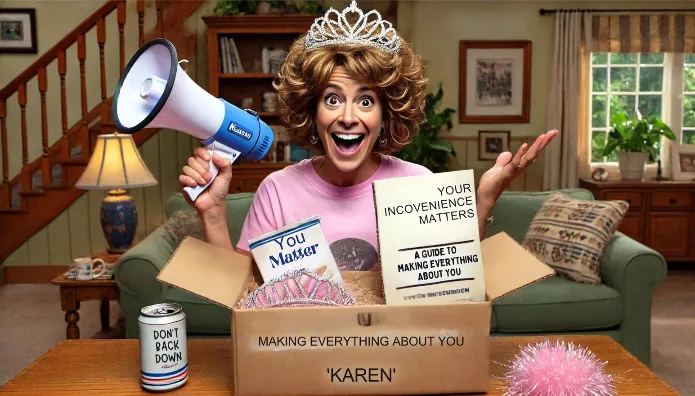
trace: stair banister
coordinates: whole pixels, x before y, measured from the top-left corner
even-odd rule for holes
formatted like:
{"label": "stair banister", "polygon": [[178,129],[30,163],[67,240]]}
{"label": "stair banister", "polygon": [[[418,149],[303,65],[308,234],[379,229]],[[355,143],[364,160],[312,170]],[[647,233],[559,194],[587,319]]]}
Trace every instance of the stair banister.
{"label": "stair banister", "polygon": [[[51,185],[51,167],[59,160],[68,160],[70,153],[70,138],[72,133],[79,132],[77,140],[82,146],[82,160],[89,159],[89,124],[99,116],[106,116],[108,112],[106,85],[106,72],[104,58],[104,47],[106,39],[105,19],[116,10],[119,35],[119,72],[123,71],[125,63],[125,47],[124,28],[126,20],[126,0],[109,0],[100,7],[15,78],[0,90],[0,142],[2,146],[1,154],[3,171],[0,189],[0,209],[12,209],[12,190],[19,182],[22,186],[21,193],[30,195],[35,192],[32,187],[32,176],[37,170],[41,169],[41,186],[46,187]],[[38,77],[38,87],[41,98],[41,122],[42,154],[40,158],[30,161],[28,153],[28,144],[26,112],[27,100],[27,83],[35,77]],[[62,137],[55,147],[49,147],[46,103],[47,79],[46,68],[56,60],[60,82],[61,117]],[[97,42],[99,46],[101,82],[101,103],[97,108],[90,111],[88,107],[85,69],[86,51],[85,37],[95,26],[97,31]],[[74,128],[68,128],[67,113],[67,97],[65,79],[67,71],[66,62],[66,52],[73,44],[77,44],[77,57],[79,62],[80,82],[81,118]],[[20,173],[14,179],[10,179],[8,154],[7,121],[8,114],[7,107],[8,98],[16,93],[20,112],[20,131],[9,131],[21,134],[21,144],[22,166]],[[136,0],[139,23],[138,38],[142,43],[145,5],[144,0]]]}
{"label": "stair banister", "polygon": [[[0,183],[0,263],[4,262],[13,252],[74,203],[84,192],[73,187],[91,156],[91,138],[97,133],[112,133],[115,127],[110,112],[112,97],[106,85],[106,66],[122,75],[127,61],[125,47],[126,0],[109,0],[9,83],[0,90],[0,163],[3,169]],[[186,20],[206,0],[192,0],[169,2],[162,0],[148,0],[156,14],[155,30],[144,32],[146,0],[135,0],[138,29],[137,38],[139,46],[155,37],[165,37],[165,32],[176,31],[175,38]],[[118,26],[118,61],[105,65],[104,49],[107,41],[107,18],[114,15]],[[85,78],[86,49],[94,44],[86,36],[95,33],[99,54],[99,75],[93,74],[95,80]],[[34,105],[34,97],[28,98],[27,86],[36,77],[40,101],[37,105],[37,128],[31,126],[33,114],[27,114],[31,109],[27,105]],[[9,149],[8,143],[15,136],[17,143],[16,152],[21,155],[21,171],[10,173]],[[99,100],[93,109],[88,109],[86,82],[100,84]],[[55,108],[56,120],[49,119],[50,103],[46,103],[47,92],[59,89],[60,109]],[[68,121],[68,98],[76,99],[79,90],[80,113],[74,123]],[[36,158],[30,158],[28,138],[38,138],[41,132],[41,154]],[[48,85],[47,67],[55,61],[60,82],[56,88]],[[54,143],[49,142],[48,121],[59,123],[60,138]],[[68,72],[66,51],[76,47],[78,67]],[[139,146],[156,133],[154,129],[144,129],[133,136]],[[66,86],[67,72],[77,74],[79,69],[79,87]],[[8,112],[8,103],[18,106],[19,113]],[[51,174],[62,170],[62,178],[55,177]],[[18,123],[9,125],[7,120],[16,118]],[[77,147],[81,149],[81,157],[77,157]]]}

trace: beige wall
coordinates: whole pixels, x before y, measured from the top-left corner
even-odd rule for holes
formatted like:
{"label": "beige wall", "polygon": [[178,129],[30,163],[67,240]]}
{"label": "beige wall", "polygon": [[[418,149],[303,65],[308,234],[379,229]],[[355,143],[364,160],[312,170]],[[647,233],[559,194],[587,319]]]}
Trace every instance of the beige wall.
{"label": "beige wall", "polygon": [[[73,257],[86,256],[104,249],[106,245],[99,221],[99,211],[104,191],[89,191],[49,225],[31,238],[9,257],[2,265],[68,265]],[[185,135],[162,131],[140,147],[140,152],[159,184],[152,187],[135,189],[130,192],[136,200],[139,214],[139,225],[136,239],[140,240],[162,223],[164,202],[169,195],[177,190],[177,175],[193,148],[194,141]],[[104,3],[97,1],[74,1],[53,0],[47,1],[0,3],[4,7],[31,7],[37,10],[39,52],[41,55]],[[37,82],[35,78],[27,86],[28,97],[27,116],[30,161],[41,155],[40,112]],[[86,77],[88,92],[88,110],[99,104],[101,95],[98,47],[96,43],[96,34],[93,29],[86,37],[87,48]],[[70,127],[79,120],[81,113],[79,67],[75,45],[67,51],[68,67],[66,82]],[[118,79],[118,30],[115,12],[106,19],[107,37],[105,51],[105,63],[107,67],[107,97],[112,95]],[[47,70],[49,76],[47,102],[49,125],[49,144],[53,144],[61,135],[60,123],[59,80],[55,61]],[[10,177],[14,176],[21,167],[21,145],[17,99],[15,94],[8,100],[8,134],[10,158]],[[1,55],[0,60],[0,78],[3,86],[14,78],[37,59],[39,55]],[[126,40],[126,62],[138,48],[138,20],[134,0],[127,3]],[[147,3],[145,30],[153,28],[155,22],[152,2]],[[48,28],[45,20],[54,21]],[[196,19],[192,17],[194,27]]]}
{"label": "beige wall", "polygon": [[[451,134],[457,137],[471,138],[477,135],[479,130],[510,130],[513,141],[510,147],[516,151],[525,140],[530,142],[539,134],[555,127],[546,125],[546,105],[552,61],[553,31],[553,16],[541,16],[538,11],[542,8],[592,8],[596,9],[673,8],[695,9],[693,1],[669,1],[623,0],[601,1],[538,1],[534,0],[480,1],[460,0],[456,1],[422,0],[400,2],[398,21],[400,33],[413,44],[415,50],[427,62],[432,89],[442,82],[444,93],[442,106],[450,107],[458,111],[459,79],[459,40],[530,40],[532,44],[531,97],[530,122],[525,124],[459,124],[455,121]],[[478,162],[477,157],[477,146],[474,142],[457,140],[455,146],[458,152],[457,161],[459,168],[473,168],[478,176],[491,166],[492,162]],[[542,185],[543,161],[537,161],[524,176],[515,182],[511,189],[539,190]]]}
{"label": "beige wall", "polygon": [[[38,55],[4,54],[0,56],[0,87],[4,87],[78,25],[104,4],[103,0],[88,1],[84,0],[36,0],[32,1],[10,1],[0,2],[1,7],[12,7],[35,8],[37,24]],[[47,86],[46,99],[48,140],[49,146],[62,137],[60,90],[60,82],[56,59],[47,66]],[[38,88],[38,78],[34,77],[27,84],[27,140],[29,161],[36,159],[42,152],[40,94]],[[86,51],[85,70],[85,78],[87,90],[87,111],[93,109],[101,100],[101,82],[99,49],[96,39],[96,28],[92,28],[85,36]],[[77,43],[67,48],[66,55],[67,66],[66,85],[68,128],[81,120],[82,108],[80,92],[80,70],[77,55]],[[7,99],[7,118],[9,157],[9,174],[11,178],[20,171],[22,164],[21,121],[17,93]],[[106,42],[104,50],[107,98],[111,95],[119,76],[119,55],[117,15],[114,10],[105,20],[106,32]],[[135,0],[128,0],[126,9],[125,44],[126,57],[135,52],[138,46],[138,22]],[[150,4],[145,25],[146,29],[154,26],[155,15]]]}
{"label": "beige wall", "polygon": [[17,76],[17,74],[33,63],[40,55],[46,52],[78,24],[103,5],[104,1],[65,0],[59,1],[3,0],[0,4],[0,8],[36,8],[38,55],[28,54],[6,54],[0,55],[0,87],[4,86]]}
{"label": "beige wall", "polygon": [[[533,41],[531,120],[529,124],[483,125],[461,125],[456,122],[452,131],[458,153],[457,166],[475,169],[478,175],[490,167],[491,162],[477,162],[477,145],[473,138],[480,129],[502,129],[511,131],[514,151],[525,140],[529,140],[546,130],[545,120],[548,77],[551,67],[552,33],[552,16],[539,16],[539,8],[648,8],[656,6],[652,1],[614,0],[610,2],[509,0],[505,1],[413,1],[403,0],[399,4],[398,29],[427,61],[433,89],[441,81],[444,89],[444,105],[458,110],[458,41],[464,39],[527,39]],[[100,227],[98,214],[103,192],[89,192],[47,227],[28,241],[6,261],[3,265],[25,265],[68,264],[71,258],[89,254],[106,247]],[[164,200],[177,189],[177,175],[194,144],[186,135],[164,130],[141,147],[144,159],[159,182],[157,186],[132,191],[140,212],[138,240],[161,224]],[[20,6],[36,8],[39,27],[39,48],[42,53],[102,4],[99,0],[52,1],[0,1],[1,7]],[[203,88],[207,87],[207,41],[205,24],[200,17],[211,13],[216,1],[211,0],[187,20],[186,29],[198,34],[198,62],[188,69]],[[67,55],[71,59],[69,75],[70,126],[79,118],[79,75],[74,47]],[[0,60],[0,87],[9,81],[36,58],[23,55],[1,55]],[[512,185],[513,189],[536,190],[540,188],[543,166],[540,160]],[[126,30],[128,37],[127,58],[137,49],[137,20],[133,1],[128,4],[128,24]],[[21,143],[14,134],[10,137],[11,175],[16,174],[21,164]],[[98,65],[98,54],[93,33],[87,36],[89,75]],[[57,78],[54,64],[49,71],[49,100],[57,101]],[[98,102],[100,89],[98,79],[88,83],[90,108]],[[34,158],[41,154],[40,133],[33,132],[29,157]],[[693,8],[693,2],[672,2],[660,1],[658,6],[666,8]],[[117,36],[115,13],[108,21],[107,43]],[[118,65],[117,53],[113,47],[107,47],[107,65]],[[108,96],[112,94],[118,76],[111,67],[108,79]],[[52,123],[49,130],[51,144],[61,136],[59,124]],[[39,98],[34,80],[29,86],[30,102],[35,105]],[[149,1],[147,27],[154,26],[152,2]],[[31,118],[31,131],[41,130],[36,117]],[[364,1],[373,5],[381,8],[386,2]],[[52,113],[48,119],[59,120],[59,114]],[[38,107],[30,107],[33,114],[38,114]],[[10,131],[17,131],[17,125],[10,124]],[[346,1],[336,1],[336,7],[344,5]],[[45,24],[46,19],[57,22]],[[16,104],[16,97],[9,102]]]}

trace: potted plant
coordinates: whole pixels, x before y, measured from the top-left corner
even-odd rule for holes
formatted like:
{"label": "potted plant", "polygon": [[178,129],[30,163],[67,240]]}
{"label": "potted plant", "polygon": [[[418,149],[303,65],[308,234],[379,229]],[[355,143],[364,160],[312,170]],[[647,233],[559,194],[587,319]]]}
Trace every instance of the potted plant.
{"label": "potted plant", "polygon": [[214,15],[219,16],[244,15],[261,14],[322,14],[327,10],[322,1],[316,0],[293,1],[283,0],[218,0],[213,11]]}
{"label": "potted plant", "polygon": [[255,14],[257,6],[258,0],[218,0],[213,11],[214,16],[244,15]]}
{"label": "potted plant", "polygon": [[438,112],[437,107],[443,96],[443,91],[441,85],[436,94],[429,93],[426,98],[425,110],[426,114],[426,122],[421,127],[419,133],[411,143],[404,147],[398,152],[394,154],[398,158],[425,166],[434,173],[445,172],[449,170],[450,161],[456,154],[451,142],[438,137],[439,133],[442,127],[446,126],[449,131],[453,126],[451,118],[455,111],[450,107]]}
{"label": "potted plant", "polygon": [[620,173],[623,180],[642,180],[647,161],[653,162],[657,156],[657,144],[662,136],[675,141],[675,136],[672,130],[656,115],[644,119],[637,110],[637,117],[630,119],[625,113],[616,114],[611,121],[611,131],[609,132],[607,144],[602,155],[607,156],[617,150],[617,153]]}

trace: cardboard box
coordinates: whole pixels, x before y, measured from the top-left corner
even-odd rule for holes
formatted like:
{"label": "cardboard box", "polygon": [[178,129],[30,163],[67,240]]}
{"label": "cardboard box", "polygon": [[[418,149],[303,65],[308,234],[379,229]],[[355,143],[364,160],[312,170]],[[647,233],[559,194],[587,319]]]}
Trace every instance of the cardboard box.
{"label": "cardboard box", "polygon": [[[234,308],[253,279],[252,258],[187,237],[160,273],[157,280],[200,296],[231,310],[235,395],[394,395],[487,392],[489,380],[489,337],[492,301],[510,292],[553,275],[554,271],[525,250],[504,232],[483,240],[482,245],[487,301],[478,303],[459,303],[409,306],[361,305],[346,307],[306,307],[247,310]],[[364,273],[344,273],[346,284],[356,276],[371,276],[374,287],[379,287],[378,273]]]}

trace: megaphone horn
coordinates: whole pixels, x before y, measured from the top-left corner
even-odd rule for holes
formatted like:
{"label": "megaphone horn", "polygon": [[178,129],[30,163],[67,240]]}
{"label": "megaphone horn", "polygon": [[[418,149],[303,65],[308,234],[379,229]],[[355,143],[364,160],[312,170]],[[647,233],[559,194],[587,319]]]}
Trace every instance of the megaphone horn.
{"label": "megaphone horn", "polygon": [[[247,109],[242,110],[221,98],[216,98],[196,84],[180,67],[174,45],[166,39],[158,38],[144,44],[131,58],[117,84],[113,99],[113,117],[117,128],[120,132],[131,134],[146,128],[164,128],[177,130],[195,137],[212,153],[214,152],[233,163],[237,158],[242,157],[255,161],[262,159],[271,148],[274,135],[272,130],[254,111]],[[186,186],[184,190],[193,201],[212,183],[219,171],[210,160],[210,171],[213,177],[209,183],[191,188]]]}

